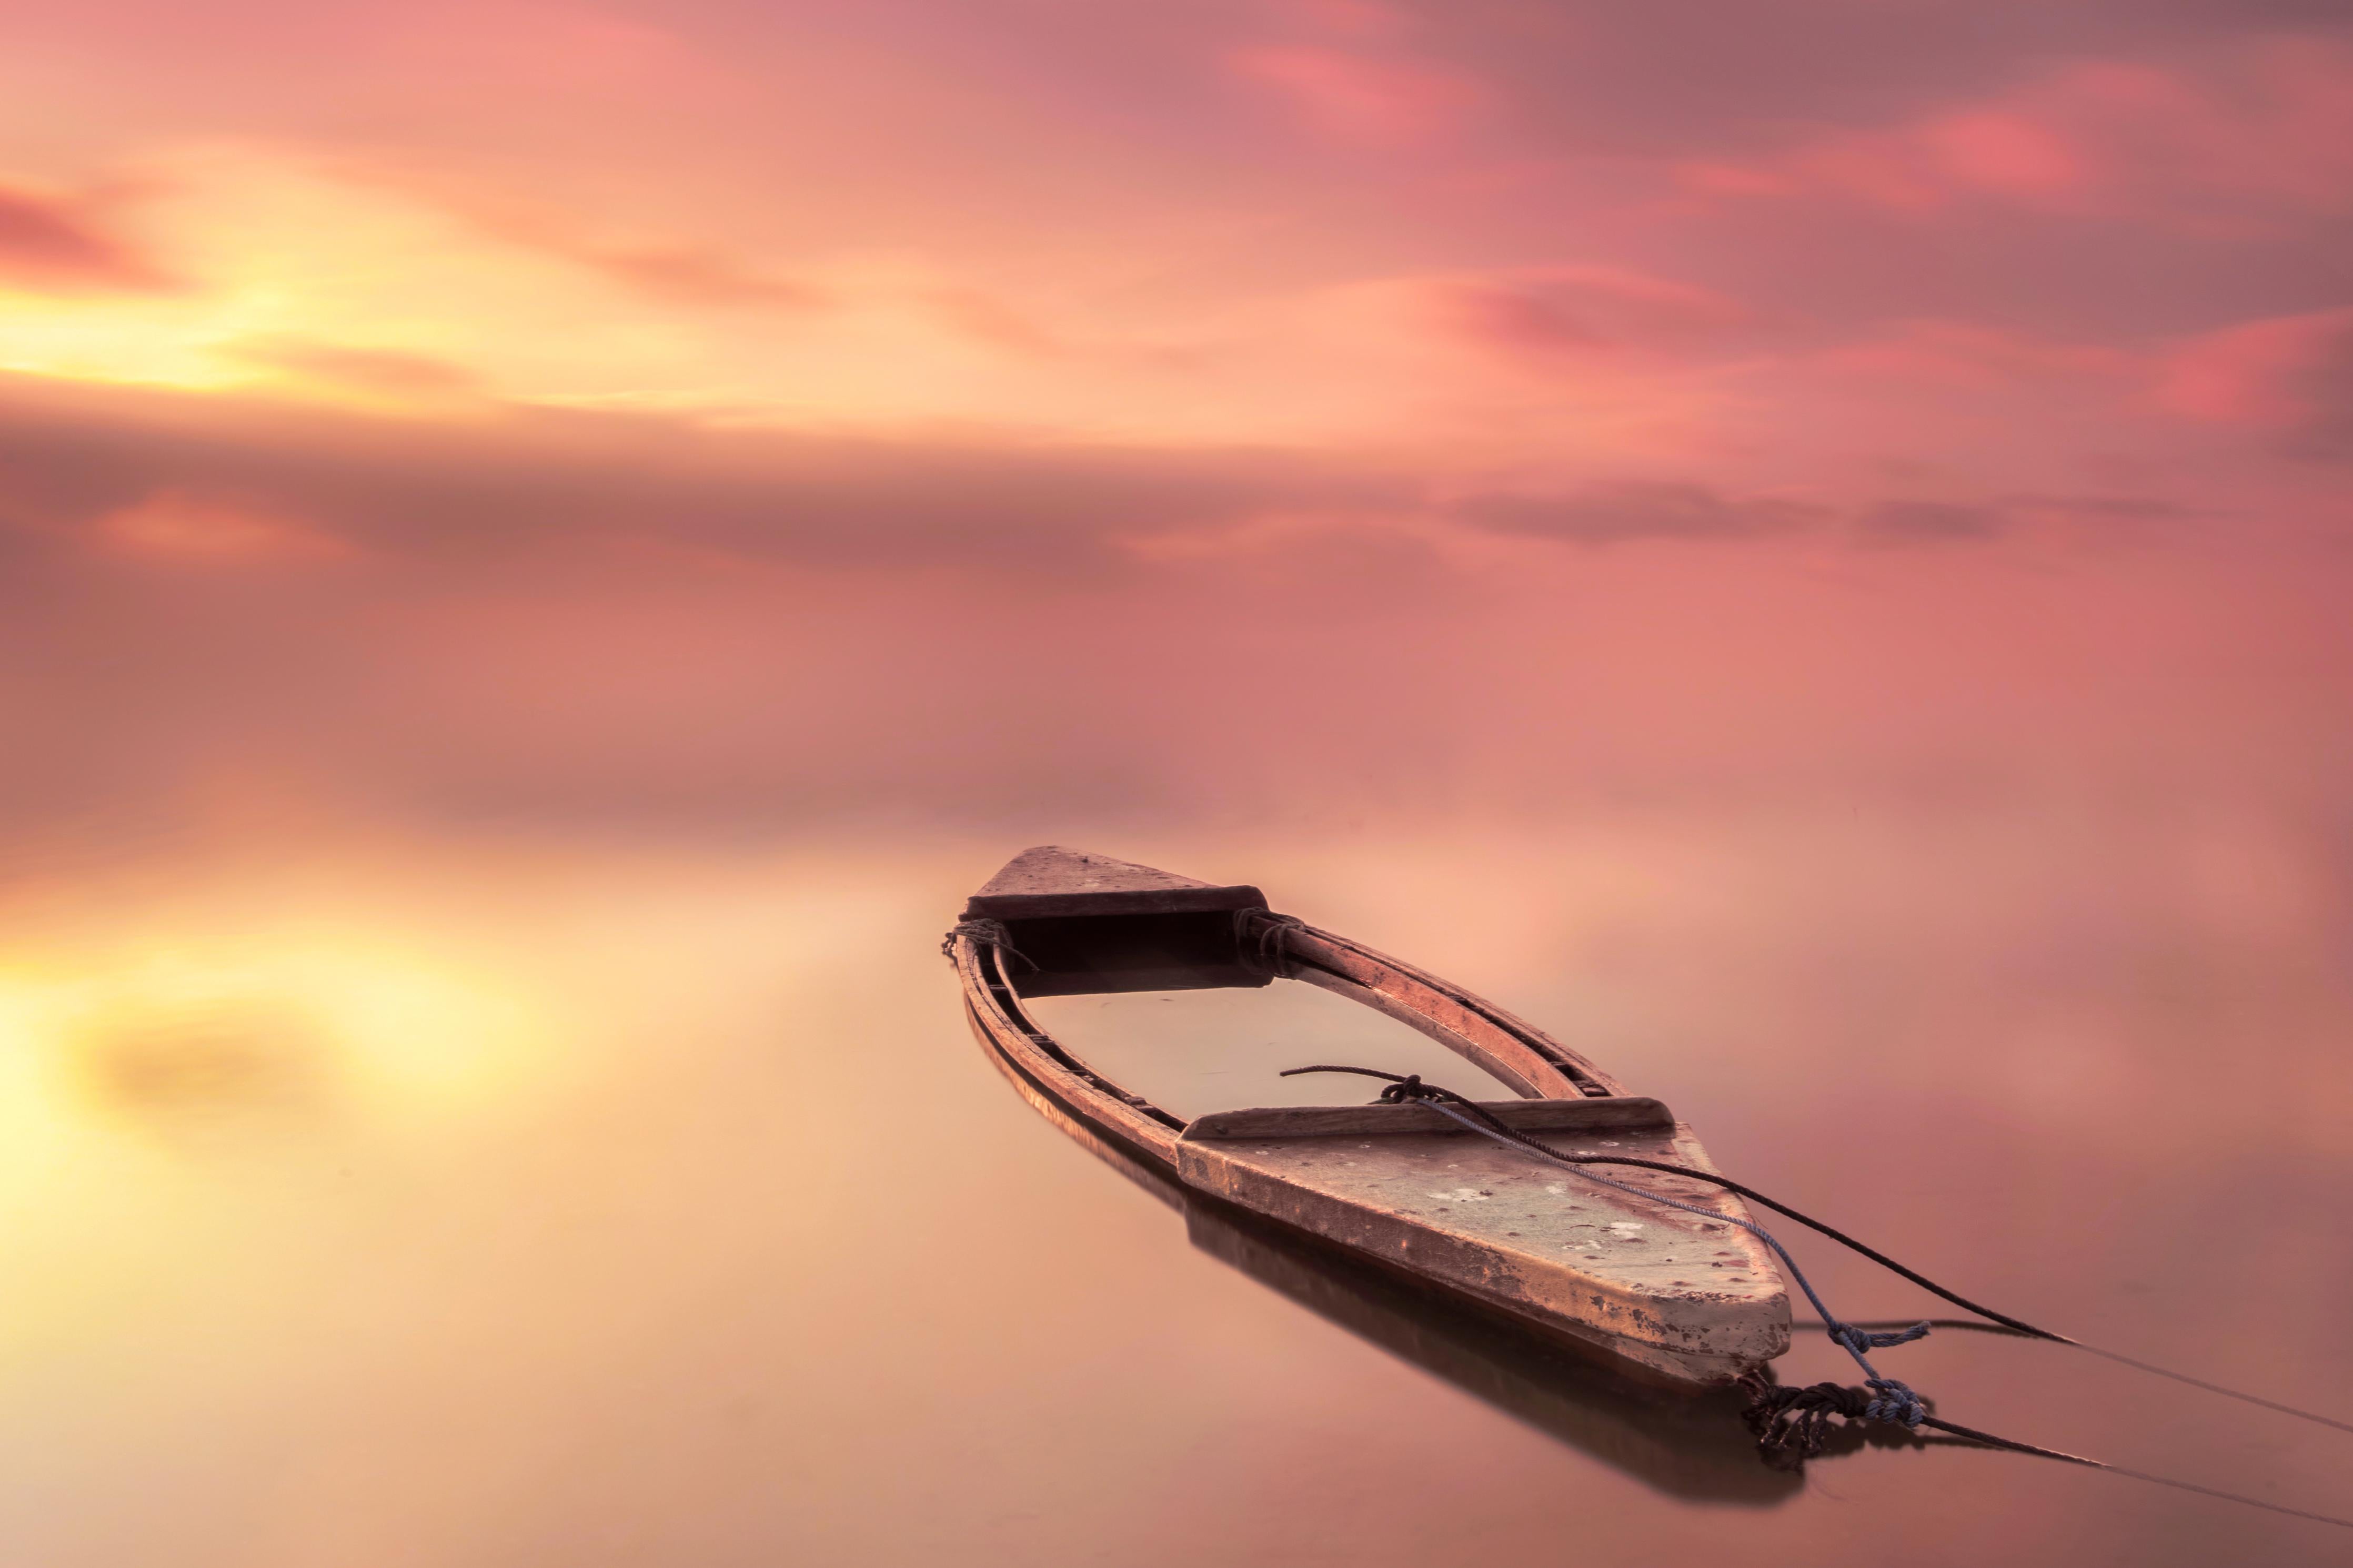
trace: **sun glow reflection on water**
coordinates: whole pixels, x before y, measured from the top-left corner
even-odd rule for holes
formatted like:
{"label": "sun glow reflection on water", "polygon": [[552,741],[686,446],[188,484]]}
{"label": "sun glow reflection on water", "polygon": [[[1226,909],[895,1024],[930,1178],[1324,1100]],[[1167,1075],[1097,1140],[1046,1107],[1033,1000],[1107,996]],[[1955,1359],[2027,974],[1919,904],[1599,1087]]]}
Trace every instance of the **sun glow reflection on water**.
{"label": "sun glow reflection on water", "polygon": [[[1155,1542],[1136,1561],[1195,1558],[1246,1524],[1263,1561],[1440,1562],[1457,1538],[1374,1505],[1381,1495],[1434,1488],[1518,1551],[1574,1532],[1594,1550],[1766,1563],[1869,1562],[1888,1531],[1935,1527],[1975,1552],[2026,1515],[2125,1543],[2134,1562],[2194,1563],[2226,1539],[2282,1564],[2332,1561],[2304,1528],[1980,1456],[1867,1449],[1783,1486],[1725,1434],[1485,1353],[1194,1215],[1181,1222],[1034,1115],[979,1058],[935,943],[959,900],[1018,844],[880,841],[725,851],[408,841],[172,862],[18,889],[0,984],[0,1450],[16,1532],[43,1568],[159,1561],[241,1568],[505,1562],[1083,1562],[1109,1534]],[[1101,843],[1190,872],[1259,879],[1283,907],[1423,963],[1535,1019],[1693,1121],[1718,1162],[2037,1317],[2232,1381],[2326,1405],[2353,1373],[2333,1338],[2346,1172],[2343,976],[2326,963],[2345,908],[2322,860],[2228,848],[2296,841],[2291,817],[2210,825],[1914,819],[1910,829],[1678,810],[1626,813],[1539,833],[1474,827]],[[2328,1508],[2340,1457],[2298,1432],[2021,1346],[1942,1335],[1905,1351],[1905,1372],[1962,1419]],[[1856,1316],[1914,1310],[1909,1293],[1817,1251],[1818,1279]],[[1219,1005],[1191,1095],[1206,1107],[1261,1036],[1234,1034]],[[2259,1295],[2186,1288],[2211,1268],[2267,1283]],[[1135,1042],[1177,1074],[1182,1024]],[[1787,1374],[1831,1375],[1820,1345],[1799,1344]],[[2199,1087],[2222,1063],[2248,1091]]]}

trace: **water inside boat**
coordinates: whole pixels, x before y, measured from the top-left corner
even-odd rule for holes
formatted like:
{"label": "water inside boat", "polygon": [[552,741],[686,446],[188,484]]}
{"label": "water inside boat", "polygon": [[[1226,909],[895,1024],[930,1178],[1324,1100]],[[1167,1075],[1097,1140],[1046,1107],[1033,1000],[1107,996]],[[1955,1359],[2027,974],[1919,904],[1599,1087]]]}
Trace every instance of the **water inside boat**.
{"label": "water inside boat", "polygon": [[1379,1084],[1329,1077],[1282,1078],[1282,1069],[1321,1062],[1345,1063],[1423,1077],[1476,1099],[1510,1100],[1515,1091],[1454,1052],[1407,1025],[1334,993],[1294,980],[1281,979],[1262,987],[1025,997],[1030,1016],[1090,1068],[1183,1119],[1243,1107],[1340,1104],[1372,1100]]}

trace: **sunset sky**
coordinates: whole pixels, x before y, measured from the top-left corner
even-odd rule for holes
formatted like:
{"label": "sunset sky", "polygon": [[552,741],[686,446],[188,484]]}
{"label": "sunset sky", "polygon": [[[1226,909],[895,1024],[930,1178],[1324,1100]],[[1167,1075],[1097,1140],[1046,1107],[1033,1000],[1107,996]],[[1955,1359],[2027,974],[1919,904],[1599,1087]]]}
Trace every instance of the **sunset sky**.
{"label": "sunset sky", "polygon": [[0,802],[13,834],[131,817],[171,823],[344,801],[462,816],[785,823],[846,810],[1036,815],[1537,800],[1571,786],[1802,779],[1820,767],[1915,775],[2345,761],[2312,721],[2353,694],[2346,492],[2353,410],[2353,24],[2306,0],[1400,5],[1370,0],[871,0],[837,4],[90,4],[0,7],[0,712],[11,737]]}
{"label": "sunset sky", "polygon": [[[1428,1563],[1593,1554],[1763,1568],[1883,1563],[1901,1540],[1968,1562],[2337,1564],[2340,1534],[2055,1464],[1852,1439],[1813,1481],[1754,1470],[1663,1486],[1692,1429],[1512,1362],[1167,1212],[1034,1116],[975,1052],[939,939],[966,895],[1023,846],[1056,841],[1226,882],[1495,997],[1699,1126],[1721,1167],[2032,1321],[2300,1407],[2353,1406],[2346,1215],[2353,1163],[2353,5],[2337,0],[0,0],[0,1537],[42,1568],[1093,1563]],[[1937,1334],[1899,1371],[1967,1423],[2213,1487],[2348,1515],[2341,1437],[1995,1335]],[[1333,1036],[1170,1008],[1213,1049],[1145,1058],[1207,1107],[1251,1092],[1228,1065],[1376,1060]],[[1804,1264],[1858,1321],[1926,1300],[1820,1247]],[[1810,1340],[1786,1380],[1850,1374]]]}

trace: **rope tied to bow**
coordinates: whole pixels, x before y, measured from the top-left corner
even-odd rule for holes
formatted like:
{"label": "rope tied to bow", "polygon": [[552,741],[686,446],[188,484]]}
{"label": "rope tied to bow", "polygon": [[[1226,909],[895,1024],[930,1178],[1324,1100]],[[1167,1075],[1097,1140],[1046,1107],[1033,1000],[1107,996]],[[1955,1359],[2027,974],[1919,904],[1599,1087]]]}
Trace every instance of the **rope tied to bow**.
{"label": "rope tied to bow", "polygon": [[953,959],[955,947],[959,939],[970,939],[977,944],[987,946],[1018,959],[1035,973],[1039,966],[1014,945],[1008,927],[1003,921],[991,918],[976,917],[961,920],[944,935],[940,951],[944,956]]}
{"label": "rope tied to bow", "polygon": [[1244,969],[1279,978],[1293,978],[1293,964],[1288,952],[1288,932],[1303,928],[1305,923],[1296,917],[1276,913],[1262,908],[1251,907],[1235,910],[1233,924],[1239,960]]}
{"label": "rope tied to bow", "polygon": [[1869,1350],[1886,1348],[1913,1342],[1926,1336],[1933,1325],[1922,1321],[1899,1331],[1869,1331],[1854,1325],[1841,1323],[1828,1325],[1830,1337],[1854,1354],[1860,1354]]}
{"label": "rope tied to bow", "polygon": [[1832,1415],[1851,1423],[1879,1422],[1915,1429],[1930,1419],[1925,1402],[1905,1385],[1892,1379],[1871,1379],[1861,1388],[1823,1382],[1799,1387],[1770,1384],[1761,1374],[1752,1373],[1741,1383],[1752,1398],[1742,1417],[1767,1458],[1799,1461],[1820,1456],[1830,1440]]}

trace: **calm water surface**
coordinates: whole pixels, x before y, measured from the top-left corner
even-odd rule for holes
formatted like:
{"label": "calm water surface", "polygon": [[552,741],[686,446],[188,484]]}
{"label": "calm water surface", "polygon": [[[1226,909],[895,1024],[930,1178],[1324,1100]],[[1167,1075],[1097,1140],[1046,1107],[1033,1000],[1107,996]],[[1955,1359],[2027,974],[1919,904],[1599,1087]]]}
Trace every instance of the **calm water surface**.
{"label": "calm water surface", "polygon": [[[50,1568],[448,1568],[480,1564],[1451,1563],[2341,1563],[2347,1533],[2027,1458],[1894,1441],[1854,1447],[1792,1477],[1763,1468],[1720,1404],[1656,1401],[1124,1176],[1019,1100],[968,1037],[937,940],[963,896],[1029,837],[859,837],[719,850],[491,842],[342,831],[302,842],[52,858],[13,877],[0,973],[0,1526],[8,1561]],[[1541,1024],[1694,1121],[1720,1164],[2028,1319],[2306,1405],[2353,1408],[2345,1303],[2353,1291],[2353,851],[2341,816],[2263,800],[1869,808],[1631,807],[1541,827],[1057,836],[1202,877],[1261,881],[1281,907],[1437,969]],[[1953,1419],[2307,1507],[2353,1513],[2353,1441],[2052,1348],[1947,1332],[1888,1358]],[[1360,1096],[1271,1076],[1277,1067],[1335,1058],[1476,1079],[1419,1037],[1303,986],[1262,993],[1049,1002],[1047,1021],[1176,1110]],[[1799,1243],[1835,1305],[1860,1318],[1925,1311],[1902,1283]],[[1782,1363],[1788,1379],[1846,1375],[1815,1338]]]}

